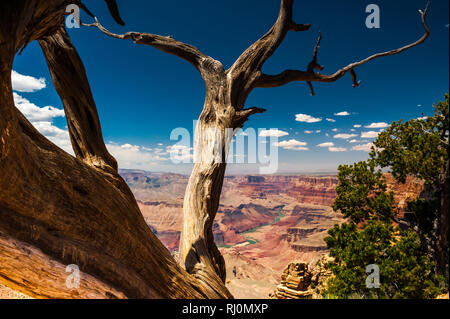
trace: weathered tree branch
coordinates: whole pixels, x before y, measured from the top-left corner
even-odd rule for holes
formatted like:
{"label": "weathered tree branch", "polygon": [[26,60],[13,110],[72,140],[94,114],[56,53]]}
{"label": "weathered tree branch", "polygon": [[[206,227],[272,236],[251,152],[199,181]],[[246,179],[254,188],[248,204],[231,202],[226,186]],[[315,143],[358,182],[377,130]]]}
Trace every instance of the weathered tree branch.
{"label": "weathered tree branch", "polygon": [[278,87],[296,81],[319,82],[335,82],[344,76],[347,72],[351,72],[354,87],[358,87],[359,83],[356,79],[356,74],[354,70],[355,68],[375,59],[382,57],[395,55],[405,51],[422,43],[429,37],[430,31],[426,21],[426,17],[429,5],[429,1],[424,11],[419,11],[421,16],[423,25],[426,33],[418,40],[400,48],[376,54],[357,62],[348,65],[340,69],[333,74],[329,75],[325,75],[308,70],[309,71],[291,70],[287,70],[277,75],[268,75],[261,73],[255,85],[257,87],[263,88]]}
{"label": "weathered tree branch", "polygon": [[125,24],[120,15],[118,6],[116,0],[105,0],[107,4],[109,10],[111,14],[115,20],[118,24],[123,26]]}
{"label": "weathered tree branch", "polygon": [[297,24],[292,20],[293,12],[293,0],[282,0],[279,15],[275,23],[268,32],[245,51],[236,61],[228,71],[231,76],[236,77],[243,73],[249,74],[260,70],[265,62],[271,57],[283,41],[288,31],[305,31],[310,28],[310,24]]}
{"label": "weathered tree branch", "polygon": [[231,87],[231,96],[236,105],[244,105],[246,99],[254,87],[254,83],[257,79],[264,64],[275,52],[281,44],[289,31],[305,31],[310,28],[311,24],[297,24],[292,20],[293,12],[293,0],[282,0],[279,15],[275,23],[268,32],[245,51],[236,61],[227,72],[232,80]]}
{"label": "weathered tree branch", "polygon": [[174,55],[183,59],[190,63],[204,76],[209,67],[206,66],[211,66],[212,62],[218,62],[207,56],[194,46],[176,40],[169,36],[163,36],[154,34],[134,32],[128,32],[124,34],[116,34],[111,32],[101,25],[99,21],[97,20],[91,24],[83,24],[84,26],[95,27],[105,34],[111,37],[124,40],[128,40],[130,39],[137,44],[149,45],[158,49],[166,53]]}
{"label": "weathered tree branch", "polygon": [[60,96],[63,103],[73,149],[77,157],[84,161],[87,164],[117,174],[117,163],[107,150],[103,139],[101,127],[96,106],[89,84],[83,64],[65,29],[62,26],[54,35],[42,38],[39,42],[46,58],[55,88]]}

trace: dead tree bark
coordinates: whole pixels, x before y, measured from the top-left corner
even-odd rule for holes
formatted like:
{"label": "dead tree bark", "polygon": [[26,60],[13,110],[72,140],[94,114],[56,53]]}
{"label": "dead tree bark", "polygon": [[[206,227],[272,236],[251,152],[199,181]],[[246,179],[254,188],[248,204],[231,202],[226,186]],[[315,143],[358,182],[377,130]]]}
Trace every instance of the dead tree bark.
{"label": "dead tree bark", "polygon": [[228,70],[218,61],[201,53],[197,48],[168,37],[148,33],[130,32],[122,35],[111,33],[98,22],[85,25],[97,27],[104,33],[112,37],[125,40],[131,39],[134,43],[149,45],[167,53],[175,55],[191,63],[200,73],[204,80],[206,88],[206,96],[204,106],[198,122],[195,139],[194,153],[198,154],[185,194],[184,205],[184,223],[180,247],[180,256],[183,258],[186,270],[198,278],[207,278],[214,271],[224,282],[226,277],[224,261],[213,240],[212,226],[218,207],[226,166],[226,157],[230,139],[226,132],[227,128],[233,130],[242,127],[251,115],[266,111],[259,108],[245,108],[246,99],[255,87],[278,87],[294,81],[305,81],[311,89],[311,94],[314,95],[312,82],[335,82],[347,73],[351,74],[354,88],[359,85],[354,69],[376,58],[394,55],[407,50],[425,41],[429,35],[429,30],[425,20],[427,8],[424,12],[420,11],[426,34],[417,41],[401,48],[373,55],[363,60],[347,65],[329,76],[317,72],[324,68],[318,64],[318,52],[321,35],[315,47],[312,60],[305,71],[287,70],[277,75],[266,75],[261,70],[265,62],[271,57],[282,42],[289,31],[297,32],[309,30],[310,24],[296,24],[293,20],[293,0],[281,0],[281,6],[278,18],[273,26],[265,35],[246,50]]}
{"label": "dead tree bark", "polygon": [[[101,133],[100,123],[83,65],[62,26],[66,1],[13,0],[0,3],[0,227],[0,282],[29,295],[40,298],[61,298],[90,296],[105,297],[152,298],[231,298],[230,294],[218,276],[212,275],[205,281],[199,280],[182,269],[145,223],[132,193],[122,178],[118,175],[115,161],[106,150]],[[40,41],[48,62],[55,86],[63,101],[72,142],[77,158],[72,157],[57,147],[40,134],[14,106],[11,82],[12,65],[15,54],[29,42],[36,39]],[[66,274],[61,269],[62,265],[76,264],[85,275],[86,284],[83,289],[75,293],[65,285]],[[27,245],[33,246],[37,250],[32,252]],[[23,258],[24,253],[29,254],[31,258]],[[19,260],[25,264],[18,265]]]}

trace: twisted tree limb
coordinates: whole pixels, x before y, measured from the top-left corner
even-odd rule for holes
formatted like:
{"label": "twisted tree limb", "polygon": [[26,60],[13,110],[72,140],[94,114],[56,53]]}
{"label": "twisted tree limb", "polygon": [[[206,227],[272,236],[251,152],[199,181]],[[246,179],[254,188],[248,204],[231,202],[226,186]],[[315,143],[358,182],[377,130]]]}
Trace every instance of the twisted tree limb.
{"label": "twisted tree limb", "polygon": [[62,26],[56,33],[52,35],[39,40],[40,44],[49,67],[52,78],[55,88],[60,96],[63,103],[70,136],[74,151],[77,157],[89,165],[117,174],[117,162],[108,152],[104,143],[99,119],[95,103],[88,81],[83,64],[76,50],[72,44],[65,29]]}
{"label": "twisted tree limb", "polygon": [[[425,31],[425,33],[421,38],[414,42],[397,49],[392,50],[375,54],[357,62],[352,63],[340,69],[333,74],[329,75],[325,75],[315,72],[309,67],[307,71],[293,70],[287,70],[277,75],[268,75],[261,73],[256,82],[256,87],[264,88],[277,87],[296,81],[319,82],[335,82],[344,76],[347,72],[351,72],[354,87],[360,86],[358,81],[357,83],[355,68],[360,66],[373,60],[381,57],[392,56],[401,53],[422,43],[429,37],[430,31],[426,21],[426,18],[429,6],[429,1],[424,11],[420,10],[419,11]],[[314,56],[316,56],[317,45],[316,47]]]}

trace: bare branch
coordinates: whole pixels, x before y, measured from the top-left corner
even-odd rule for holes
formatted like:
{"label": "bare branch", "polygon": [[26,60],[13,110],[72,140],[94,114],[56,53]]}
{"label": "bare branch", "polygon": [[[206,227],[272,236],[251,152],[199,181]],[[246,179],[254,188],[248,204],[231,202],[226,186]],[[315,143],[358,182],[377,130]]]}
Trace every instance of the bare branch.
{"label": "bare branch", "polygon": [[308,30],[311,25],[307,24],[297,24],[292,20],[293,10],[293,0],[282,0],[279,15],[277,20],[270,30],[261,38],[257,41],[244,52],[233,65],[228,72],[237,76],[242,73],[246,73],[249,78],[252,73],[260,70],[263,65],[273,54],[282,42],[289,30],[295,32]]}
{"label": "bare branch", "polygon": [[262,108],[252,107],[250,108],[241,110],[237,112],[234,118],[235,123],[235,127],[243,127],[244,123],[247,122],[250,116],[255,114],[262,113],[266,112],[267,110]]}
{"label": "bare branch", "polygon": [[322,33],[319,33],[319,36],[316,45],[314,49],[313,58],[311,62],[309,63],[308,67],[308,71],[310,72],[314,72],[314,70],[322,70],[325,68],[319,64],[318,63],[318,57],[317,59],[318,52],[322,38]]}
{"label": "bare branch", "polygon": [[117,162],[107,150],[104,142],[96,105],[91,90],[84,66],[64,27],[61,27],[55,34],[39,40],[40,45],[46,58],[54,85],[63,103],[68,127],[73,149],[77,157],[89,165],[112,173],[117,174]]}
{"label": "bare branch", "polygon": [[111,37],[124,40],[132,39],[133,42],[137,44],[143,44],[152,46],[166,53],[172,54],[185,60],[192,64],[193,66],[203,74],[206,71],[203,67],[204,63],[208,61],[214,61],[212,58],[205,55],[195,47],[176,40],[169,36],[162,36],[154,34],[134,32],[128,32],[124,34],[116,34],[111,32],[101,25],[99,21],[95,18],[95,22],[91,24],[83,24],[84,26],[95,27],[105,34]]}
{"label": "bare branch", "polygon": [[107,4],[109,10],[111,14],[117,23],[123,26],[125,24],[120,15],[117,3],[116,4],[116,0],[105,0]]}
{"label": "bare branch", "polygon": [[348,65],[340,69],[333,74],[329,75],[324,75],[310,70],[306,71],[294,70],[287,70],[277,75],[268,75],[260,73],[259,77],[255,84],[255,87],[260,87],[264,88],[273,87],[278,87],[294,81],[321,82],[333,82],[338,80],[344,76],[347,72],[351,72],[354,87],[358,86],[360,82],[357,81],[356,73],[353,69],[375,59],[382,57],[395,55],[405,51],[422,43],[429,37],[430,31],[426,21],[426,16],[428,11],[429,1],[424,11],[420,10],[419,11],[425,31],[425,33],[419,40],[400,48],[385,52],[375,54],[365,59]]}
{"label": "bare branch", "polygon": [[308,81],[307,82],[307,83],[309,87],[311,92],[311,96],[315,96],[315,93],[314,88],[312,84],[312,82]]}

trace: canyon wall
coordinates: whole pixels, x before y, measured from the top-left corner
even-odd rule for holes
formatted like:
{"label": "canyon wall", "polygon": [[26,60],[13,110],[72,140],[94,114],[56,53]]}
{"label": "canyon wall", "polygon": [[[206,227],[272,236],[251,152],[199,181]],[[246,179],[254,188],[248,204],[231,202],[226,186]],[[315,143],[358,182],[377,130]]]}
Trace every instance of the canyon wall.
{"label": "canyon wall", "polygon": [[[338,183],[336,176],[302,175],[278,175],[250,176],[225,176],[220,206],[213,227],[215,240],[226,260],[228,276],[227,284],[231,292],[238,298],[265,298],[280,281],[279,274],[292,262],[315,263],[328,252],[323,239],[327,236],[327,231],[336,224],[344,221],[342,215],[333,211],[330,207],[336,196],[335,188]],[[184,191],[188,181],[188,176],[124,170],[121,174],[133,190],[145,219],[152,230],[171,251],[177,251],[182,227]],[[409,177],[406,184],[398,184],[390,175],[386,175],[388,188],[396,192],[396,203],[402,211],[408,201],[418,196],[423,188],[423,184]]]}

